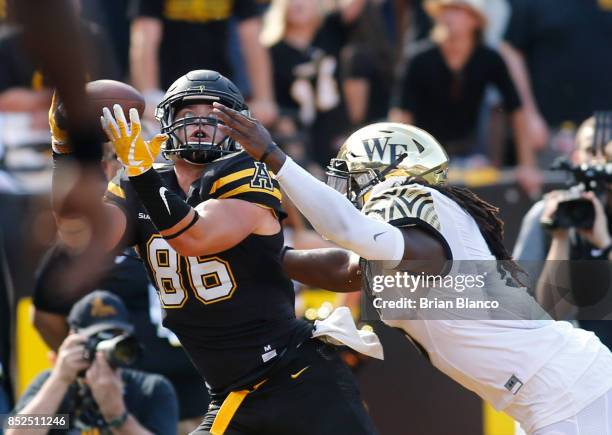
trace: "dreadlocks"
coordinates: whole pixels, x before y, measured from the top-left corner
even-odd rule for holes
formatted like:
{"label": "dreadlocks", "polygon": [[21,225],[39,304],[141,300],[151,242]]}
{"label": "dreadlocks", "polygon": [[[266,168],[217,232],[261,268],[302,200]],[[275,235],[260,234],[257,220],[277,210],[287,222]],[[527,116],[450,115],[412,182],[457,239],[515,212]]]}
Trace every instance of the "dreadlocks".
{"label": "dreadlocks", "polygon": [[413,177],[407,180],[407,184],[416,182],[436,190],[453,200],[471,216],[475,220],[477,225],[491,252],[502,265],[521,286],[525,285],[519,277],[518,274],[528,275],[512,258],[503,243],[504,222],[498,217],[499,209],[480,198],[473,192],[467,188],[458,186],[442,185],[433,185],[420,178]]}

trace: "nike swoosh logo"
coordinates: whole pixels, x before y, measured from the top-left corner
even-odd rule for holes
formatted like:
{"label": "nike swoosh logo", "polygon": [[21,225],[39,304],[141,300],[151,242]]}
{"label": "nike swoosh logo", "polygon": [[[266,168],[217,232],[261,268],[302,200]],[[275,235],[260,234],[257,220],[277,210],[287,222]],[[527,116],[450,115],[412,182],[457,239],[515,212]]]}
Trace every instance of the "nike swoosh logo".
{"label": "nike swoosh logo", "polygon": [[305,367],[296,373],[290,375],[292,379],[296,379],[304,373],[310,366],[307,366]]}
{"label": "nike swoosh logo", "polygon": [[165,194],[166,196],[167,189],[164,187],[160,187],[159,192],[162,199],[165,205],[169,215],[171,215],[171,214],[167,200]]}
{"label": "nike swoosh logo", "polygon": [[379,233],[378,233],[373,236],[374,240],[375,242],[378,236],[379,237],[381,235],[386,233],[386,231],[383,232]]}

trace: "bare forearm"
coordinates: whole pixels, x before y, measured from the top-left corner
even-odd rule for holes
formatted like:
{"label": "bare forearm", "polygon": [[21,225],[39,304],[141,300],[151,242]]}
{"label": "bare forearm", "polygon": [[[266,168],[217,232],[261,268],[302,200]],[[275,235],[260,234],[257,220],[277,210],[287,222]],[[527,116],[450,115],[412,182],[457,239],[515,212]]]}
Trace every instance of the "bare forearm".
{"label": "bare forearm", "polygon": [[500,46],[499,51],[507,65],[511,76],[519,93],[523,106],[527,112],[538,112],[537,105],[533,96],[530,79],[525,61],[523,55],[516,49],[507,43],[503,42]]}
{"label": "bare forearm", "polygon": [[160,88],[159,63],[159,47],[163,30],[161,21],[153,18],[139,18],[132,23],[131,34],[130,61],[130,66],[132,77],[132,81],[135,87],[142,91],[154,90]]}
{"label": "bare forearm", "polygon": [[361,290],[360,272],[358,262],[351,262],[351,252],[342,249],[334,248],[324,248],[309,250],[287,250],[283,260],[283,268],[289,277],[311,287],[324,289],[339,292],[351,292]]}
{"label": "bare forearm", "polygon": [[[68,389],[68,384],[60,379],[52,373],[39,391],[29,403],[20,411],[19,415],[36,414],[55,414],[57,411]],[[6,431],[6,435],[19,435],[23,434],[32,435],[43,435],[48,433],[48,429],[10,429]]]}
{"label": "bare forearm", "polygon": [[524,111],[521,109],[517,109],[512,114],[512,123],[515,134],[515,138],[517,149],[518,161],[520,165],[531,166],[536,166],[536,160],[533,148],[530,146],[527,135],[527,129],[525,115]]}
{"label": "bare forearm", "polygon": [[258,39],[261,26],[259,19],[253,18],[241,23],[239,27],[240,40],[242,45],[242,52],[246,62],[247,70],[251,83],[251,87],[254,100],[274,101],[274,94],[272,86],[272,69],[269,54],[266,48],[262,46]]}

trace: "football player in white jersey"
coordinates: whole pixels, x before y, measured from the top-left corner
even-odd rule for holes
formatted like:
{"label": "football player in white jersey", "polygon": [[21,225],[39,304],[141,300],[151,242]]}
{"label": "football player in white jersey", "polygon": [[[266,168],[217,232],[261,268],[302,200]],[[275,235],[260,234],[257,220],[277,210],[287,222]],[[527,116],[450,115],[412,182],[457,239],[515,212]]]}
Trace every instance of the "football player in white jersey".
{"label": "football player in white jersey", "polygon": [[531,306],[532,299],[520,288],[520,267],[514,263],[502,243],[502,224],[495,209],[467,189],[445,185],[448,158],[442,146],[428,133],[415,127],[394,123],[380,123],[364,127],[350,136],[328,169],[328,185],[315,179],[284,154],[272,141],[267,131],[255,120],[216,104],[215,114],[224,124],[220,129],[239,142],[246,151],[272,169],[285,192],[320,234],[361,257],[357,264],[345,250],[286,251],[283,261],[286,271],[294,279],[342,291],[360,290],[362,272],[366,288],[372,289],[374,273],[389,273],[404,260],[420,261],[422,273],[438,273],[450,259],[453,267],[462,261],[493,262],[501,273],[497,283],[488,281],[485,290],[502,297],[510,295],[510,302],[519,305],[505,311],[460,314],[455,310],[406,310],[400,317],[383,308],[381,316],[385,323],[402,329],[426,354],[434,366],[518,421],[528,434],[541,435],[612,434],[612,355],[594,334],[551,319],[538,307]]}

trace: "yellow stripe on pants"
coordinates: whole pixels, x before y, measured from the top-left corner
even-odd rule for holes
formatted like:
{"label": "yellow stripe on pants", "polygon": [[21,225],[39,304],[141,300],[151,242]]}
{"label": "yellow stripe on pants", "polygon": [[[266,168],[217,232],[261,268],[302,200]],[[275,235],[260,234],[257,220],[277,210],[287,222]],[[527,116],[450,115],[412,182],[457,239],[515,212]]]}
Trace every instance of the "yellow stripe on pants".
{"label": "yellow stripe on pants", "polygon": [[215,418],[210,431],[212,435],[223,435],[238,409],[248,394],[255,391],[267,381],[267,379],[257,384],[250,390],[242,390],[229,393],[225,400],[223,402]]}

